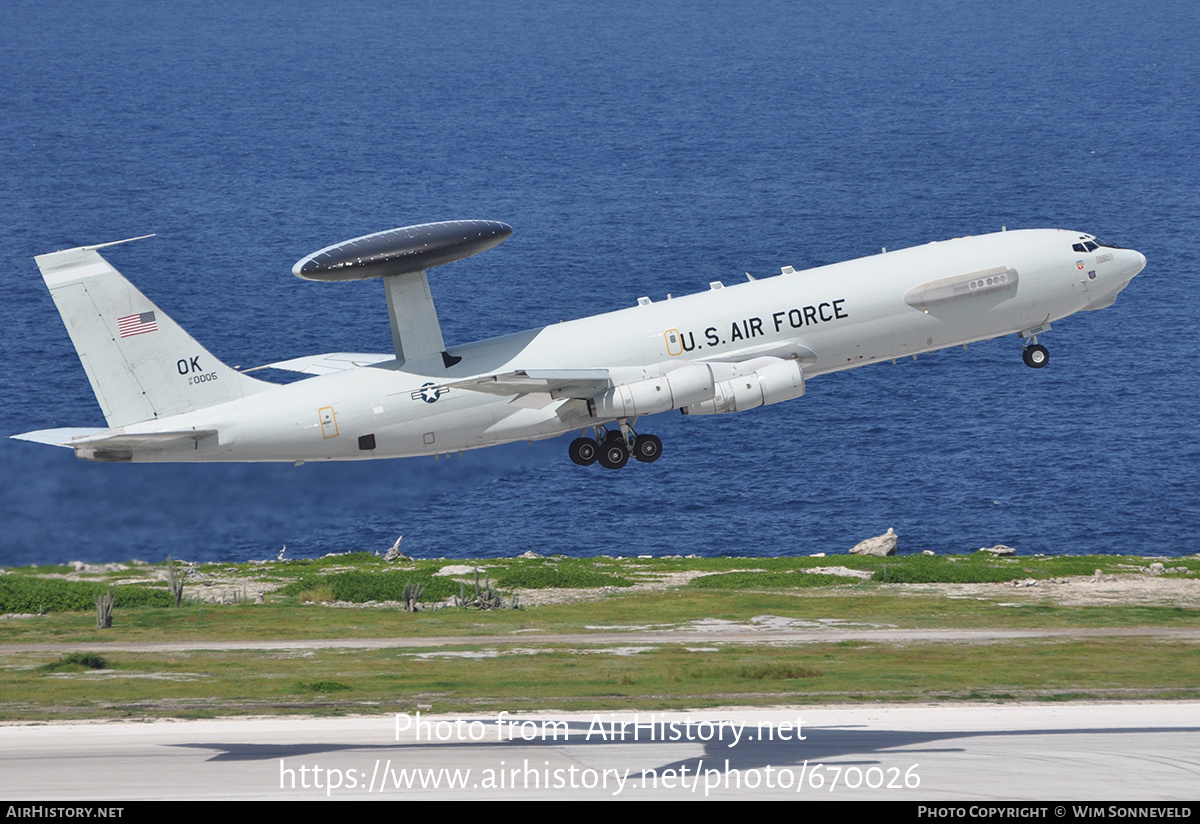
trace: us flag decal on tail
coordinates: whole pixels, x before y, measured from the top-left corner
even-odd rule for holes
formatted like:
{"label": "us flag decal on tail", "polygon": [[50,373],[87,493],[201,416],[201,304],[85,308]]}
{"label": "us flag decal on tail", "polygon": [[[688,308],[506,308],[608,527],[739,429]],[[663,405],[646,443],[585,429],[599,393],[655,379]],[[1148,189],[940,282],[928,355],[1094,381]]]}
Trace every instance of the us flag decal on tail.
{"label": "us flag decal on tail", "polygon": [[156,317],[154,311],[149,311],[118,318],[119,337],[124,338],[136,335],[157,331]]}

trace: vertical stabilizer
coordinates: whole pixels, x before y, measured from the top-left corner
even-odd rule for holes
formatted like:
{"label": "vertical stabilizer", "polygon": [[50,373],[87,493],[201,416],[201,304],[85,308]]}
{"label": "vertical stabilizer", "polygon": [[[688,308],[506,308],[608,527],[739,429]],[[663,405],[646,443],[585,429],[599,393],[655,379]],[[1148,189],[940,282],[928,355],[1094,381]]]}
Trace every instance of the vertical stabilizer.
{"label": "vertical stabilizer", "polygon": [[232,400],[272,387],[268,384],[241,374],[220,362],[140,292],[97,252],[98,246],[62,250],[35,258],[67,329],[108,424],[113,427],[184,413]]}

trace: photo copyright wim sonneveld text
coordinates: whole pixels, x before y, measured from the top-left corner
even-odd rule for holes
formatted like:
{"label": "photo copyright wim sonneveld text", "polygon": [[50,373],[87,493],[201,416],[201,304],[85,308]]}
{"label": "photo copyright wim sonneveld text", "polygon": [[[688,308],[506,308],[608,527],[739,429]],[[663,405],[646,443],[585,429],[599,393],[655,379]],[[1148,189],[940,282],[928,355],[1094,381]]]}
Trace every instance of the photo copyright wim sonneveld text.
{"label": "photo copyright wim sonneveld text", "polygon": [[[423,789],[516,790],[600,789],[618,795],[627,790],[680,790],[696,794],[728,789],[814,791],[832,792],[838,789],[914,789],[920,786],[918,764],[902,767],[823,764],[798,759],[788,766],[735,767],[725,758],[698,759],[694,765],[636,770],[610,768],[552,767],[550,761],[498,760],[495,766],[483,769],[444,767],[402,767],[388,759],[378,759],[368,768],[335,768],[280,759],[280,790],[302,790],[388,792]],[[596,714],[587,722],[517,719],[502,711],[494,719],[424,718],[419,713],[395,715],[395,739],[405,737],[420,744],[455,743],[667,743],[691,742],[733,748],[750,741],[795,743],[798,747],[807,740],[801,717],[785,722],[740,723],[651,714],[624,719]]]}
{"label": "photo copyright wim sonneveld text", "polygon": [[1088,818],[1190,818],[1192,814],[1191,807],[1111,805],[1107,806],[1087,805],[1068,805],[1045,806],[994,803],[981,805],[919,805],[915,814],[919,818],[1062,818],[1069,816],[1073,819]]}

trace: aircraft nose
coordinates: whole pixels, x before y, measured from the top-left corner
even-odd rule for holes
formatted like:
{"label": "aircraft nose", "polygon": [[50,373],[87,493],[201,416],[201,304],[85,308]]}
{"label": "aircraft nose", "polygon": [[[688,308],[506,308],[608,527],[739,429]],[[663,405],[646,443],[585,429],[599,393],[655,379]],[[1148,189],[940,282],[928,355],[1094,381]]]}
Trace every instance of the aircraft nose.
{"label": "aircraft nose", "polygon": [[1141,253],[1134,250],[1127,250],[1127,254],[1125,264],[1125,274],[1130,278],[1141,272],[1145,267],[1147,262],[1145,256]]}

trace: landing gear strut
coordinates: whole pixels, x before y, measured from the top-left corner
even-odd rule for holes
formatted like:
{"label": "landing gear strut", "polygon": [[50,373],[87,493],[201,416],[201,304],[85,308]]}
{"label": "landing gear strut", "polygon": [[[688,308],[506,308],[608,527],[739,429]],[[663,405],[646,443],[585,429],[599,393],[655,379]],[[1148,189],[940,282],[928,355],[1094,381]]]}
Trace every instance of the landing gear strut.
{"label": "landing gear strut", "polygon": [[593,428],[594,437],[581,436],[572,441],[568,450],[570,459],[577,465],[587,466],[597,462],[607,469],[619,469],[625,466],[631,457],[643,463],[650,463],[658,459],[662,452],[662,441],[654,435],[638,435],[627,422],[621,422],[618,429],[610,429],[600,426]]}

